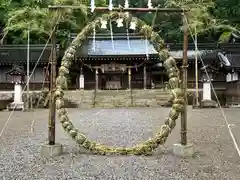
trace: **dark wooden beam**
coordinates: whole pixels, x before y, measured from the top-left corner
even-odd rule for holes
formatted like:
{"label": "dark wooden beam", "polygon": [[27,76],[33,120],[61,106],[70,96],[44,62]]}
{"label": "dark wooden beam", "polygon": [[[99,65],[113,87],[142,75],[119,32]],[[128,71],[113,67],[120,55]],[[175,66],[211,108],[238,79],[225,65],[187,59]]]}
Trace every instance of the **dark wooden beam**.
{"label": "dark wooden beam", "polygon": [[[175,13],[180,12],[178,13],[190,11],[189,9],[173,8],[128,8],[118,7],[114,7],[111,11],[128,12],[164,12]],[[75,9],[81,9],[81,7],[80,6],[66,5],[56,5],[52,6],[48,6],[49,9],[62,9],[66,8]],[[94,10],[94,11],[103,12],[110,11],[108,7],[96,7]],[[90,9],[92,8],[88,7],[89,10],[92,10]]]}
{"label": "dark wooden beam", "polygon": [[186,18],[183,17],[184,35],[183,52],[182,70],[182,83],[181,87],[184,91],[184,97],[185,103],[183,112],[181,114],[181,145],[187,145],[187,106],[188,100],[187,96],[188,78],[187,68],[188,66],[188,54],[187,56],[188,48],[188,29],[187,22]]}

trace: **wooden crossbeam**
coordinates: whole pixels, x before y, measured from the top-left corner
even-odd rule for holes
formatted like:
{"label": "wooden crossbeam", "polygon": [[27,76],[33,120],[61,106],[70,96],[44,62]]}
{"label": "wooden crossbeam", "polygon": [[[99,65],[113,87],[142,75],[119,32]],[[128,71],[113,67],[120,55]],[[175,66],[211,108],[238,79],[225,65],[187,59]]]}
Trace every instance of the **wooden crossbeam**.
{"label": "wooden crossbeam", "polygon": [[[189,9],[173,8],[131,8],[115,7],[111,10],[110,11],[108,7],[97,7],[93,10],[96,11],[101,12],[111,11],[128,12],[162,12],[175,13],[180,12],[178,13],[190,11]],[[66,5],[55,5],[51,6],[48,6],[49,9],[62,9],[66,8],[75,9],[81,9],[81,7],[80,6]],[[89,10],[91,10],[91,7],[88,7]]]}

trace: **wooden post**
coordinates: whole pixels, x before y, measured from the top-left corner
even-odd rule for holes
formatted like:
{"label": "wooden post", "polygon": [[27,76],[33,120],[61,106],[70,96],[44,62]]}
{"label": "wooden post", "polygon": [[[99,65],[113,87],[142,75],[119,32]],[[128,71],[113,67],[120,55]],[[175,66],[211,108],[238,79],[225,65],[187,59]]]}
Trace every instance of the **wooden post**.
{"label": "wooden post", "polygon": [[27,47],[27,110],[31,109],[30,108],[30,87],[29,85],[30,81],[30,77],[29,72],[30,74],[30,66],[29,68],[30,61],[29,63],[30,59],[30,26],[29,24],[28,31],[28,40],[27,44],[28,42]]}
{"label": "wooden post", "polygon": [[132,84],[131,79],[131,68],[128,68],[128,88],[131,89],[132,89],[131,82]]}
{"label": "wooden post", "polygon": [[49,116],[49,131],[48,133],[49,145],[55,145],[55,113],[56,109],[55,98],[55,92],[56,74],[56,38],[56,34],[55,36],[56,31],[54,28],[51,39],[52,43],[52,49],[51,54],[52,52],[51,65],[51,70],[50,87],[50,91],[49,108],[50,109]]}
{"label": "wooden post", "polygon": [[183,14],[182,18],[183,18],[184,37],[183,52],[182,72],[182,88],[184,91],[184,95],[185,101],[184,110],[181,114],[181,143],[182,145],[186,145],[187,143],[187,107],[188,103],[187,92],[187,87],[188,81],[187,76],[188,58],[187,54],[188,48],[188,29],[186,19]]}
{"label": "wooden post", "polygon": [[95,68],[95,81],[96,85],[95,83],[95,89],[98,90],[98,86],[99,82],[98,77],[98,68]]}
{"label": "wooden post", "polygon": [[197,31],[195,27],[195,84],[196,82],[195,90],[195,94],[196,102],[195,106],[198,107],[199,107],[199,100],[198,102],[199,98],[199,94],[198,79],[199,79],[198,76],[198,55],[197,40]]}
{"label": "wooden post", "polygon": [[[185,12],[189,11],[189,9],[175,8],[142,8],[133,8],[113,7],[113,9],[111,11],[128,12],[162,12],[175,13],[179,12],[177,13]],[[63,9],[67,8],[72,9],[79,9],[83,8],[81,6],[67,5],[51,5],[47,7],[50,9]],[[93,10],[95,11],[102,12],[108,12],[110,11],[109,8],[107,7],[97,7]],[[91,7],[88,7],[89,10],[91,10]]]}
{"label": "wooden post", "polygon": [[143,78],[144,83],[143,81],[144,89],[147,89],[147,75],[146,68],[146,64],[144,64],[143,70],[143,74],[144,78],[143,76],[144,80]]}
{"label": "wooden post", "polygon": [[32,111],[33,107],[33,93],[31,93],[30,96],[31,103],[31,107],[30,107]]}

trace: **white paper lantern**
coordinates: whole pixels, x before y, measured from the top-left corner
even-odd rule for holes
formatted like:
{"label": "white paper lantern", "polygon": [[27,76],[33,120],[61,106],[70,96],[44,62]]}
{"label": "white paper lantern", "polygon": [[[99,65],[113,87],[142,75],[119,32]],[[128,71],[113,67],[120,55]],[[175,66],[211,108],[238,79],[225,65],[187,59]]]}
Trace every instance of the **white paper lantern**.
{"label": "white paper lantern", "polygon": [[123,27],[123,20],[124,19],[120,18],[116,20],[117,24],[117,27]]}
{"label": "white paper lantern", "polygon": [[134,21],[133,20],[130,24],[130,29],[135,30],[136,30],[136,22]]}
{"label": "white paper lantern", "polygon": [[105,20],[101,20],[101,28],[103,29],[107,29],[107,21]]}

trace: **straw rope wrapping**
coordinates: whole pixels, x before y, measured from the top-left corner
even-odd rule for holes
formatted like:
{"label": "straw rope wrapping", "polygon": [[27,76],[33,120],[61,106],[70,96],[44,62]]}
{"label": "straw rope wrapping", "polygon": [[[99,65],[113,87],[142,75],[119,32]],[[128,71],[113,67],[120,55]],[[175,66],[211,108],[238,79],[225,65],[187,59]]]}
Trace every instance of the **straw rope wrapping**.
{"label": "straw rope wrapping", "polygon": [[[176,124],[176,120],[183,109],[184,105],[184,93],[182,89],[180,89],[179,71],[176,65],[174,58],[170,57],[167,50],[164,47],[164,42],[156,32],[153,32],[153,29],[141,20],[126,14],[117,12],[113,12],[108,14],[105,14],[91,22],[84,28],[72,42],[69,48],[65,52],[59,71],[59,75],[56,81],[56,90],[55,94],[56,98],[56,104],[57,114],[64,129],[76,142],[78,145],[95,154],[103,155],[110,154],[133,155],[151,155],[153,152],[159,145],[164,144],[167,138],[175,126]],[[120,147],[108,147],[104,145],[93,142],[89,140],[77,129],[73,126],[72,122],[68,119],[67,111],[64,107],[64,103],[63,98],[64,94],[63,90],[67,87],[67,80],[65,75],[69,73],[69,69],[71,65],[73,58],[77,48],[81,46],[93,30],[94,27],[99,28],[101,24],[101,19],[108,20],[118,20],[119,16],[125,20],[128,24],[132,21],[136,21],[136,30],[142,34],[151,41],[155,48],[159,53],[160,58],[165,59],[164,64],[168,74],[169,80],[169,84],[172,92],[171,99],[173,103],[172,107],[166,120],[164,125],[162,125],[158,133],[152,138],[131,148]]]}

